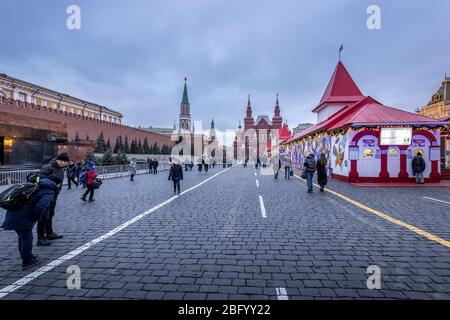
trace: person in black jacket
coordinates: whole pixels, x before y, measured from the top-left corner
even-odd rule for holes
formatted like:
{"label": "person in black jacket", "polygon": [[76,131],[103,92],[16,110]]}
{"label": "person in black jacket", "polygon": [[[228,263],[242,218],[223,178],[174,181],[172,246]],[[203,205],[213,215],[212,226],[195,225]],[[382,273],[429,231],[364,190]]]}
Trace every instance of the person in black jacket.
{"label": "person in black jacket", "polygon": [[14,230],[18,235],[18,246],[22,261],[22,266],[24,270],[36,265],[43,260],[39,257],[32,254],[33,238],[33,234],[32,230],[35,224],[48,210],[55,196],[58,186],[53,180],[54,178],[59,184],[59,179],[53,176],[51,179],[43,178],[38,181],[38,190],[33,193],[29,201],[19,208],[14,210],[8,210],[6,213],[5,220],[2,226],[7,230]]}
{"label": "person in black jacket", "polygon": [[78,183],[76,180],[78,168],[72,160],[66,170],[68,185],[68,190],[72,189],[71,188],[71,184],[74,183],[76,187],[78,187]]}
{"label": "person in black jacket", "polygon": [[39,174],[40,178],[46,178],[50,179],[55,182],[58,186],[53,199],[50,205],[48,212],[42,215],[38,222],[37,228],[38,238],[37,246],[47,246],[52,244],[49,240],[61,239],[64,236],[56,234],[53,230],[52,223],[53,218],[55,214],[55,209],[59,193],[61,190],[64,177],[65,167],[69,164],[70,160],[67,153],[62,153],[54,159],[40,169]]}
{"label": "person in black jacket", "polygon": [[180,181],[183,180],[183,172],[182,167],[179,160],[175,159],[173,164],[171,167],[168,180],[172,180],[173,182],[174,190],[174,194],[176,194],[180,195]]}
{"label": "person in black jacket", "polygon": [[159,163],[156,158],[153,160],[153,174],[157,174],[158,170],[157,172],[157,169],[159,165]]}
{"label": "person in black jacket", "polygon": [[306,176],[308,193],[312,193],[313,191],[313,179],[316,168],[316,164],[315,157],[313,153],[311,153],[305,158],[304,165],[304,171]]}
{"label": "person in black jacket", "polygon": [[412,166],[413,172],[416,178],[416,183],[419,184],[424,184],[424,176],[423,174],[426,168],[426,164],[421,152],[418,152],[416,156],[413,158],[412,162]]}
{"label": "person in black jacket", "polygon": [[320,191],[324,193],[324,188],[327,183],[327,161],[326,154],[322,153],[316,165],[317,171],[318,183],[320,187]]}

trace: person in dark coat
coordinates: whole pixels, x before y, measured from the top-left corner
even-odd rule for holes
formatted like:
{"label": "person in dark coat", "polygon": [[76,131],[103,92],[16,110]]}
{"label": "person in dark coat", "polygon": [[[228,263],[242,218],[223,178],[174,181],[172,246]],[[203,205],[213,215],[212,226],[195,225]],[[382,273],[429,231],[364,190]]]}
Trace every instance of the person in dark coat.
{"label": "person in dark coat", "polygon": [[39,178],[48,178],[57,183],[58,187],[55,193],[54,198],[51,203],[48,212],[42,215],[38,222],[37,227],[38,240],[37,243],[38,246],[47,246],[51,244],[50,240],[54,240],[63,238],[63,236],[55,233],[53,229],[53,218],[55,214],[55,209],[57,202],[58,196],[62,188],[62,185],[65,173],[65,167],[69,164],[70,160],[67,153],[62,153],[42,167],[39,172]]}
{"label": "person in dark coat", "polygon": [[322,153],[319,160],[317,161],[316,165],[317,171],[318,183],[320,187],[320,191],[324,193],[324,188],[327,183],[327,159],[324,153]]}
{"label": "person in dark coat", "polygon": [[421,152],[418,152],[416,156],[413,158],[412,162],[412,166],[413,172],[416,178],[416,183],[419,184],[424,184],[424,176],[423,174],[426,168],[426,163],[423,157]]}
{"label": "person in dark coat", "polygon": [[80,182],[80,175],[84,167],[84,160],[80,161],[76,164],[76,178],[78,185]]}
{"label": "person in dark coat", "polygon": [[68,183],[68,187],[69,191],[71,188],[71,184],[74,183],[76,187],[78,187],[78,183],[76,180],[78,168],[77,170],[77,166],[72,160],[67,168],[66,172]]}
{"label": "person in dark coat", "polygon": [[[33,193],[29,201],[19,208],[14,210],[7,210],[3,226],[7,230],[15,230],[18,236],[18,246],[22,261],[22,266],[24,270],[36,265],[42,261],[40,257],[32,254],[33,238],[33,234],[32,230],[37,221],[49,210],[50,206],[54,199],[60,180],[55,177],[51,179],[45,178],[40,179],[38,183],[39,187],[38,190]],[[52,179],[54,179],[58,182],[56,184]]]}
{"label": "person in dark coat", "polygon": [[306,177],[307,183],[308,193],[312,193],[313,191],[313,179],[316,168],[316,164],[315,157],[313,153],[311,153],[305,158],[304,165],[304,170]]}
{"label": "person in dark coat", "polygon": [[156,158],[155,160],[154,158],[153,163],[153,174],[157,174],[158,170],[157,172],[157,169],[159,165],[159,163]]}
{"label": "person in dark coat", "polygon": [[174,163],[171,167],[168,180],[172,180],[173,182],[174,190],[174,194],[176,194],[180,195],[180,181],[183,180],[183,172],[182,167],[179,160],[175,158]]}

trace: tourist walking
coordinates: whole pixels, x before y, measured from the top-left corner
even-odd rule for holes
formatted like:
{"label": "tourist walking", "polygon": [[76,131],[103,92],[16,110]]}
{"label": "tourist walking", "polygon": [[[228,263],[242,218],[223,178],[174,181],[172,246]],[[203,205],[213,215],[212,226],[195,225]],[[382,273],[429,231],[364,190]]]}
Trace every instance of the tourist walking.
{"label": "tourist walking", "polygon": [[59,194],[62,188],[62,185],[65,173],[65,167],[71,162],[67,153],[62,153],[40,169],[39,174],[40,179],[46,178],[51,180],[57,184],[57,188],[55,192],[47,212],[41,215],[37,225],[37,231],[38,237],[37,246],[47,246],[51,244],[50,240],[56,240],[64,237],[55,233],[53,229],[53,218],[55,214],[55,210]]}
{"label": "tourist walking", "polygon": [[137,166],[136,162],[137,161],[131,160],[129,164],[130,176],[130,181],[134,181],[134,176],[136,175],[137,171]]}
{"label": "tourist walking", "polygon": [[149,174],[152,174],[153,172],[153,167],[152,160],[149,158],[147,158],[147,165]]}
{"label": "tourist walking", "polygon": [[289,155],[285,155],[283,159],[283,164],[285,172],[285,179],[290,179],[291,173],[291,167],[292,163],[291,159]]}
{"label": "tourist walking", "polygon": [[316,164],[317,172],[318,185],[320,186],[320,191],[324,193],[324,188],[327,184],[327,159],[325,154],[321,152],[321,155],[319,159]]}
{"label": "tourist walking", "polygon": [[202,172],[203,164],[203,160],[202,158],[198,158],[197,163],[198,168],[198,172],[200,173]]}
{"label": "tourist walking", "polygon": [[277,179],[278,179],[279,169],[280,171],[281,165],[281,161],[279,155],[274,155],[272,158],[272,165],[274,173],[274,178]]}
{"label": "tourist walking", "polygon": [[68,183],[68,190],[72,189],[71,188],[72,183],[74,183],[76,187],[78,187],[77,176],[78,166],[72,161],[71,160],[67,168],[66,172]]}
{"label": "tourist walking", "polygon": [[416,184],[424,184],[424,172],[426,168],[426,164],[421,152],[418,152],[416,156],[413,158],[412,162],[412,166],[413,172],[416,178]]}
{"label": "tourist walking", "polygon": [[307,182],[307,185],[308,193],[312,193],[313,191],[313,181],[314,173],[316,169],[316,164],[315,157],[313,153],[310,153],[306,158],[304,162],[304,175],[302,175],[306,178]]}
{"label": "tourist walking", "polygon": [[209,158],[206,158],[204,161],[204,169],[207,174],[209,167]]}
{"label": "tourist walking", "polygon": [[86,173],[87,177],[86,182],[86,187],[87,189],[81,198],[85,203],[87,200],[86,198],[89,194],[89,200],[87,201],[91,202],[95,201],[94,196],[94,187],[95,179],[97,178],[97,174],[95,172],[95,164],[91,161],[86,167]]}
{"label": "tourist walking", "polygon": [[33,243],[33,234],[32,230],[37,221],[45,214],[47,213],[52,202],[54,201],[58,186],[61,182],[57,176],[52,176],[49,178],[43,178],[38,180],[38,190],[33,193],[28,201],[16,209],[7,210],[3,226],[5,230],[15,230],[18,236],[18,247],[22,262],[22,266],[23,270],[30,268],[40,263],[43,260],[39,256],[33,255],[32,251]]}
{"label": "tourist walking", "polygon": [[173,164],[170,170],[168,180],[172,180],[173,182],[174,194],[176,194],[180,195],[180,181],[183,180],[183,170],[179,160],[175,159]]}

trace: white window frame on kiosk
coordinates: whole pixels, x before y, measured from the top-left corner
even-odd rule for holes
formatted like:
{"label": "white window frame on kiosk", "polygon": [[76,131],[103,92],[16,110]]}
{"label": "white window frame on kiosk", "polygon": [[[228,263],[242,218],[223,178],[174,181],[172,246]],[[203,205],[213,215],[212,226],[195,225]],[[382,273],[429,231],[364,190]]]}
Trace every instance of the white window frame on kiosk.
{"label": "white window frame on kiosk", "polygon": [[385,128],[381,127],[379,146],[407,146],[411,145],[412,139],[412,127],[402,128]]}

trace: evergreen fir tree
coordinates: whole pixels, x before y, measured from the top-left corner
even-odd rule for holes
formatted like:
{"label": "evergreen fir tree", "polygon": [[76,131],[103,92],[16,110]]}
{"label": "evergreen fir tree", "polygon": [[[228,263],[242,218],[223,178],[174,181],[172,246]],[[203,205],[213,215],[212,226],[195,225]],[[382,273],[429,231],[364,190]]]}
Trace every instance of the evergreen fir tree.
{"label": "evergreen fir tree", "polygon": [[141,140],[142,139],[139,139],[137,147],[138,151],[138,154],[144,154],[143,147]]}
{"label": "evergreen fir tree", "polygon": [[153,154],[161,154],[160,149],[157,143],[155,142],[153,146]]}
{"label": "evergreen fir tree", "polygon": [[120,149],[119,136],[118,137],[117,135],[116,140],[113,152],[116,154],[119,153]]}
{"label": "evergreen fir tree", "polygon": [[81,139],[78,131],[77,133],[76,131],[75,140],[73,141],[77,142],[81,141]]}
{"label": "evergreen fir tree", "polygon": [[110,144],[110,139],[107,140],[106,151],[112,153],[111,142]]}
{"label": "evergreen fir tree", "polygon": [[105,144],[103,131],[102,130],[98,138],[97,139],[95,152],[100,153],[105,153],[106,149],[106,144]]}
{"label": "evergreen fir tree", "polygon": [[128,137],[126,135],[125,138],[123,152],[126,154],[130,153],[130,149],[128,141]]}
{"label": "evergreen fir tree", "polygon": [[102,158],[102,164],[103,166],[107,166],[116,164],[116,162],[109,148],[104,154]]}
{"label": "evergreen fir tree", "polygon": [[90,141],[89,135],[86,135],[86,141]]}
{"label": "evergreen fir tree", "polygon": [[136,139],[133,139],[132,144],[131,142],[130,153],[132,154],[136,154],[138,153],[137,150],[138,152],[137,148],[137,144]]}
{"label": "evergreen fir tree", "polygon": [[149,154],[150,152],[149,144],[148,143],[148,139],[146,138],[144,138],[143,149],[143,153],[145,154]]}

